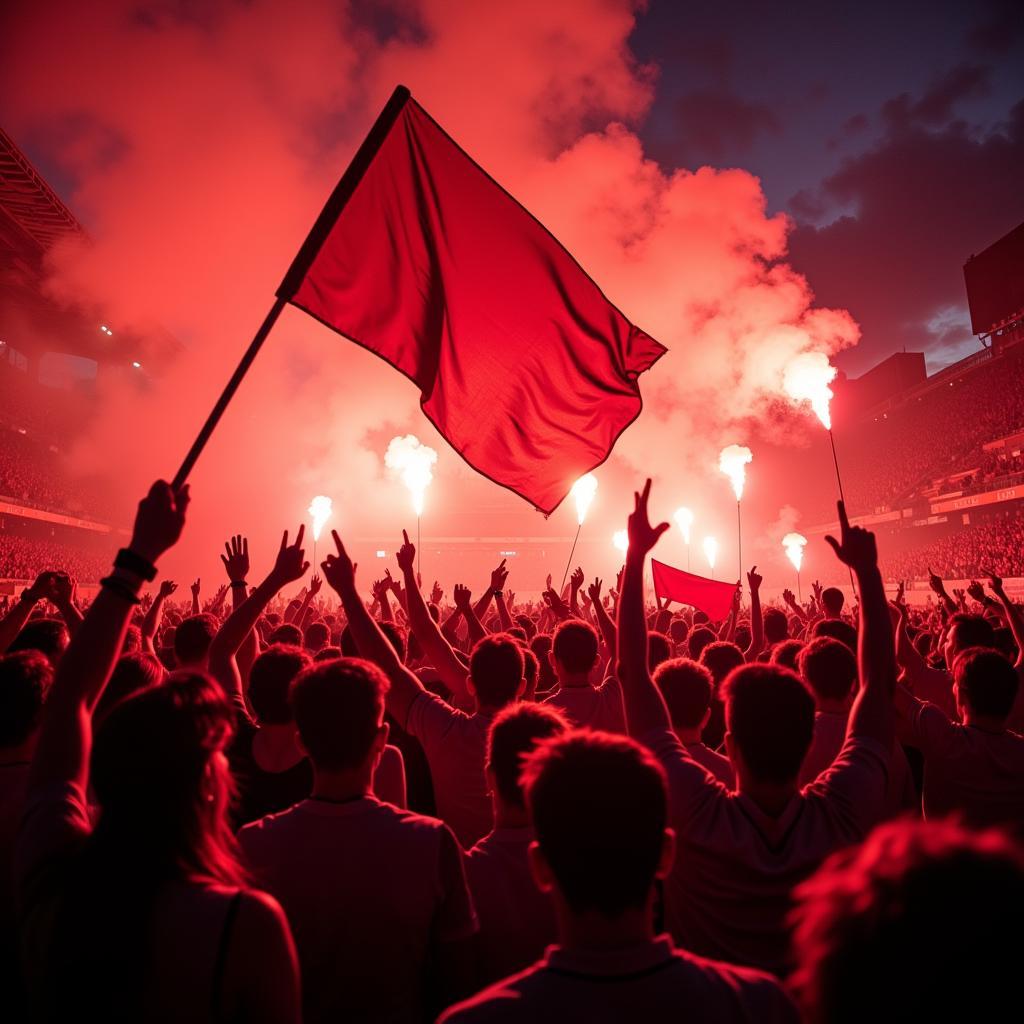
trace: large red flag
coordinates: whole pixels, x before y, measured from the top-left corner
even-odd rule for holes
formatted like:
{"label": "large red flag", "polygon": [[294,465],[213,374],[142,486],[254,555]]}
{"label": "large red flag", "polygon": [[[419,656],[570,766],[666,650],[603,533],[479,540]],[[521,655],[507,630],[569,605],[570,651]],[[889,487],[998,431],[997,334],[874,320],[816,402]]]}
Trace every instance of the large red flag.
{"label": "large red flag", "polygon": [[624,429],[639,415],[642,406],[637,379],[666,349],[626,320],[555,237],[487,175],[401,87],[393,97],[331,198],[277,294],[389,362],[420,387],[422,411],[467,462],[490,479],[518,493],[546,513],[555,509],[579,476],[603,462]]}
{"label": "large red flag", "polygon": [[682,604],[695,607],[703,611],[713,620],[723,619],[729,614],[737,584],[715,581],[677,569],[652,558],[652,570],[655,592],[660,599],[668,598]]}

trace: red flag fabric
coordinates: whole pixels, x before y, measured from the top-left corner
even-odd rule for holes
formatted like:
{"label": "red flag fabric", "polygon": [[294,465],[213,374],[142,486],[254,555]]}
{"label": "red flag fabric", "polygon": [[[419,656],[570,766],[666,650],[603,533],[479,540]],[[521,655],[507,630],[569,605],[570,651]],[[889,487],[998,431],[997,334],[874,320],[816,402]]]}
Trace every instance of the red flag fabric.
{"label": "red flag fabric", "polygon": [[423,413],[473,468],[549,513],[559,505],[578,477],[605,461],[620,434],[639,415],[642,406],[637,378],[666,351],[616,309],[563,246],[534,217],[481,169],[404,90],[398,90],[357,157],[359,176],[346,175],[277,294],[389,362],[419,386]]}
{"label": "red flag fabric", "polygon": [[713,620],[724,619],[729,615],[737,584],[712,580],[677,569],[652,558],[652,570],[655,592],[660,599],[668,598],[685,605],[690,605],[703,611]]}

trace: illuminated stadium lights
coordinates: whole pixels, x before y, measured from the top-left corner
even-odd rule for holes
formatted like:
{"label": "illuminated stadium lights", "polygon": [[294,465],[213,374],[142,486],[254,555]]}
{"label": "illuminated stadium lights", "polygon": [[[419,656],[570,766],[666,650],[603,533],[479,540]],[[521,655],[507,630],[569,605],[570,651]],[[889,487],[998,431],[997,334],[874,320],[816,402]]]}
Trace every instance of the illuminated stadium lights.
{"label": "illuminated stadium lights", "polygon": [[386,556],[386,551],[382,550],[377,550],[376,553],[376,557],[379,558],[385,558]]}
{"label": "illuminated stadium lights", "polygon": [[100,325],[100,331],[104,333],[109,336],[112,336],[113,332],[107,325]]}
{"label": "illuminated stadium lights", "polygon": [[132,361],[131,366],[136,369],[141,369],[141,365],[142,364],[137,361]]}

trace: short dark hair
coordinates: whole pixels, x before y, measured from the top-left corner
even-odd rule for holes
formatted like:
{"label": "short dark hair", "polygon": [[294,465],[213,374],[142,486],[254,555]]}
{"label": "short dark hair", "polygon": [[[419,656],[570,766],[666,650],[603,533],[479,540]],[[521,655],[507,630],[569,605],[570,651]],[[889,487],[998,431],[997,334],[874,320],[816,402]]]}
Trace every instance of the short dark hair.
{"label": "short dark hair", "polygon": [[845,603],[845,597],[843,593],[839,588],[833,587],[828,587],[823,590],[821,596],[821,603],[828,615],[837,617],[840,615]]}
{"label": "short dark hair", "polygon": [[663,847],[667,816],[667,788],[664,770],[647,749],[627,737],[581,730],[541,742],[524,763],[522,782],[539,846],[569,906],[577,913],[596,911],[609,918],[619,917],[626,909],[643,907],[649,897]]}
{"label": "short dark hair", "polygon": [[791,638],[775,644],[771,651],[770,658],[771,663],[778,664],[796,671],[798,658],[805,645],[802,641]]}
{"label": "short dark hair", "polygon": [[518,643],[506,634],[498,633],[483,637],[474,645],[470,658],[470,676],[480,704],[490,708],[500,708],[515,700],[524,681],[524,659]]}
{"label": "short dark hair", "polygon": [[95,711],[95,720],[101,720],[115,706],[121,701],[161,683],[166,676],[166,672],[160,660],[147,652],[135,651],[121,655],[116,664],[110,678],[97,703]]}
{"label": "short dark hair", "polygon": [[1017,671],[1005,656],[997,651],[986,647],[972,647],[961,652],[954,661],[953,670],[954,683],[971,712],[1003,720],[1009,716],[1016,700],[1019,686]]}
{"label": "short dark hair", "polygon": [[528,702],[517,702],[502,709],[493,719],[488,733],[487,748],[487,763],[494,775],[498,792],[505,804],[522,809],[526,806],[520,780],[524,758],[533,751],[538,742],[568,731],[571,726],[561,712],[550,706]]}
{"label": "short dark hair", "polygon": [[956,647],[962,651],[968,648],[978,647],[995,648],[996,644],[994,631],[990,622],[982,616],[958,612],[951,616],[949,623],[949,635],[956,637]]}
{"label": "short dark hair", "polygon": [[21,745],[38,727],[40,715],[53,678],[53,666],[42,652],[35,650],[24,650],[0,656],[0,748],[13,748]]}
{"label": "short dark hair", "polygon": [[271,633],[268,639],[269,644],[282,644],[292,646],[301,646],[303,642],[303,634],[299,626],[293,623],[283,623],[274,629]]}
{"label": "short dark hair", "polygon": [[312,622],[306,627],[303,638],[304,646],[309,650],[314,652],[318,651],[328,644],[330,640],[330,628],[325,622],[317,620]]}
{"label": "short dark hair", "polygon": [[714,678],[706,666],[687,658],[674,658],[662,663],[654,672],[654,681],[660,690],[667,706],[673,726],[677,729],[691,729],[700,725],[709,707],[714,688]]}
{"label": "short dark hair", "polygon": [[729,641],[720,641],[716,640],[706,645],[701,652],[698,661],[709,670],[716,684],[720,684],[732,670],[744,664],[745,659],[743,653],[737,645]]}
{"label": "short dark hair", "polygon": [[856,657],[846,645],[837,640],[827,637],[817,637],[801,650],[798,660],[798,671],[816,696],[824,700],[844,700],[853,690],[858,670]]}
{"label": "short dark hair", "polygon": [[216,618],[207,612],[185,618],[176,628],[174,639],[174,651],[176,660],[179,665],[191,665],[202,661],[207,655],[211,644],[219,628]]}
{"label": "short dark hair", "polygon": [[305,649],[293,645],[273,644],[260,654],[252,664],[249,677],[248,696],[258,721],[263,724],[287,724],[293,721],[289,697],[291,683],[299,673],[311,664],[311,656]]}
{"label": "short dark hair", "polygon": [[725,681],[723,689],[727,728],[737,749],[753,776],[761,782],[788,783],[796,779],[811,743],[815,718],[814,701],[807,687],[794,672],[776,665],[748,664],[734,670]]}
{"label": "short dark hair", "polygon": [[332,661],[343,656],[340,647],[332,646],[321,648],[313,657],[314,662]]}
{"label": "short dark hair", "polygon": [[315,768],[328,771],[340,771],[356,768],[366,760],[377,735],[384,714],[384,698],[389,686],[387,678],[376,665],[363,659],[341,658],[327,662],[315,663],[302,671],[292,682],[290,692],[292,712],[303,744]]}
{"label": "short dark hair", "polygon": [[648,668],[652,672],[663,662],[672,657],[673,653],[673,646],[667,635],[662,632],[653,630],[648,632]]}
{"label": "short dark hair", "polygon": [[[998,1020],[1019,1000],[1019,945],[1005,938],[1017,931],[1024,912],[1024,855],[1008,836],[996,831],[970,832],[952,822],[912,822],[903,820],[879,826],[864,842],[833,854],[812,877],[795,889],[796,908],[791,917],[798,970],[791,980],[809,1024],[858,1024],[880,1014],[888,1020]],[[986,980],[985,984],[955,984],[953,975]]]}
{"label": "short dark hair", "polygon": [[689,631],[689,626],[684,618],[678,617],[673,618],[669,625],[669,635],[675,644],[679,644],[686,641]]}
{"label": "short dark hair", "polygon": [[767,608],[763,614],[763,627],[765,640],[769,644],[780,642],[788,637],[789,625],[788,617],[782,610],[775,608]]}
{"label": "short dark hair", "polygon": [[715,642],[718,638],[716,634],[711,629],[704,626],[698,626],[690,631],[687,641],[687,645],[690,657],[695,660],[699,659],[701,653],[708,644]]}
{"label": "short dark hair", "polygon": [[840,619],[821,619],[814,623],[811,632],[813,637],[830,637],[846,645],[852,652],[856,653],[858,640],[857,629],[852,624]]}
{"label": "short dark hair", "polygon": [[579,619],[569,619],[559,623],[554,632],[552,643],[552,655],[569,673],[585,673],[591,671],[598,662],[598,635],[591,625]]}
{"label": "short dark hair", "polygon": [[68,644],[69,634],[66,624],[60,619],[41,617],[29,621],[24,625],[8,648],[7,654],[33,650],[42,653],[56,667]]}

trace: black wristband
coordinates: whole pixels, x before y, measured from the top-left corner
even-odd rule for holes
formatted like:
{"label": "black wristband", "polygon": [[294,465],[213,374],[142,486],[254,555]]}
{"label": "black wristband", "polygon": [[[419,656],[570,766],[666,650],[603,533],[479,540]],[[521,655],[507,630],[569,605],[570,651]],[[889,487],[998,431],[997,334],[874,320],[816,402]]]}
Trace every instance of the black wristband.
{"label": "black wristband", "polygon": [[157,569],[151,562],[127,548],[123,548],[118,551],[113,567],[131,572],[140,577],[147,582],[154,580],[157,574]]}
{"label": "black wristband", "polygon": [[129,585],[123,580],[113,576],[109,576],[100,580],[101,586],[130,603],[136,605],[140,604],[140,600],[132,591]]}
{"label": "black wristband", "polygon": [[247,588],[248,586],[247,581],[242,580],[240,581],[230,581],[230,588],[242,587]]}

